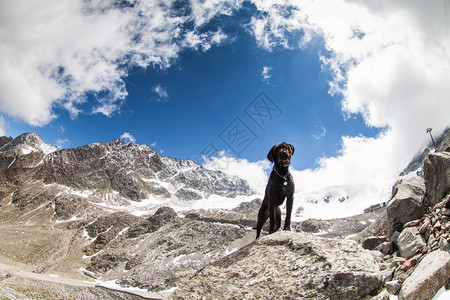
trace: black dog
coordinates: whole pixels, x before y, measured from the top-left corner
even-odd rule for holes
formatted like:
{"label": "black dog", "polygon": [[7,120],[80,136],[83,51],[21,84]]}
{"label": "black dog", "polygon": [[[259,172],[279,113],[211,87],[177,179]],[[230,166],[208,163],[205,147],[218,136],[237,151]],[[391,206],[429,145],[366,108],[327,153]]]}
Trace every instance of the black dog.
{"label": "black dog", "polygon": [[284,230],[290,230],[290,222],[293,203],[293,196],[295,188],[292,176],[288,170],[291,158],[295,150],[294,146],[293,146],[284,142],[272,147],[267,156],[270,162],[274,162],[274,166],[269,178],[265,191],[265,195],[260,209],[258,215],[257,228],[257,234],[256,238],[259,238],[262,228],[268,217],[270,217],[270,226],[269,235],[279,229],[281,225],[281,211],[279,207],[287,197],[286,208],[286,216]]}

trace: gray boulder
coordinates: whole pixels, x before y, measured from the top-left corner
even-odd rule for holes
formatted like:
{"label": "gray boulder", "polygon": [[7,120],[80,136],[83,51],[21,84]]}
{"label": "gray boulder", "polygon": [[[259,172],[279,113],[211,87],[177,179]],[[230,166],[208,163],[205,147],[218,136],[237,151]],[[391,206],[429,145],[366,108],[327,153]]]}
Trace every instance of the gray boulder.
{"label": "gray boulder", "polygon": [[428,205],[431,207],[440,202],[450,191],[450,152],[436,152],[428,155],[425,160],[424,165],[424,174],[426,191],[427,195]]}
{"label": "gray boulder", "polygon": [[383,280],[379,265],[372,251],[365,250],[354,241],[322,238],[309,234],[282,231],[266,236],[228,256],[204,268],[173,294],[174,299],[198,298],[209,299],[280,299],[284,298],[297,299],[361,299],[379,294],[383,289]]}
{"label": "gray boulder", "polygon": [[372,250],[374,249],[382,243],[386,242],[387,240],[385,236],[369,236],[371,237],[367,237],[362,243],[362,247],[365,249]]}
{"label": "gray boulder", "polygon": [[393,254],[395,249],[395,246],[393,242],[383,242],[374,249],[377,250],[381,252],[385,255]]}
{"label": "gray boulder", "polygon": [[425,196],[425,186],[424,179],[418,176],[407,179],[404,179],[397,181],[393,188],[391,200],[387,208],[388,230],[388,236],[392,235],[395,230],[400,232],[404,225],[410,221],[420,219],[424,214],[423,204]]}
{"label": "gray boulder", "polygon": [[413,227],[408,227],[403,230],[400,234],[397,240],[397,244],[401,256],[407,259],[409,259],[426,249],[427,245],[423,237],[418,233],[417,228]]}
{"label": "gray boulder", "polygon": [[415,299],[431,299],[441,287],[448,284],[450,273],[450,253],[443,251],[434,251],[425,256],[423,259],[418,265],[412,274],[406,279],[401,288],[399,296],[399,300],[408,299],[408,300]]}

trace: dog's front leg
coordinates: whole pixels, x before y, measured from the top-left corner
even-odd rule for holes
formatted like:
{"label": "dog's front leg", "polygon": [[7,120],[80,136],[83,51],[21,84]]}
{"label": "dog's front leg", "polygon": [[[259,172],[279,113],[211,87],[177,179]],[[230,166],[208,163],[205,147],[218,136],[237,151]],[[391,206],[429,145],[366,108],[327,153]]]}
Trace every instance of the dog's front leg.
{"label": "dog's front leg", "polygon": [[286,208],[286,216],[284,230],[286,230],[290,231],[290,226],[292,209],[293,205],[293,195],[289,195],[288,197],[287,195]]}
{"label": "dog's front leg", "polygon": [[277,206],[273,205],[269,205],[269,211],[270,223],[269,234],[275,232],[276,212]]}

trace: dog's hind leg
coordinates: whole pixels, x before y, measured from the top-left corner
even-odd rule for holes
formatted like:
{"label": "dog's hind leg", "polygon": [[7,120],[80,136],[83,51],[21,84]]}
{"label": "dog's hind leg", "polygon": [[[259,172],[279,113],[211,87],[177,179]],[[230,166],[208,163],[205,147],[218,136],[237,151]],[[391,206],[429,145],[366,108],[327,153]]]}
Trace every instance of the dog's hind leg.
{"label": "dog's hind leg", "polygon": [[256,226],[257,232],[256,239],[258,239],[260,235],[262,228],[266,221],[269,217],[269,213],[267,204],[264,203],[264,200],[263,203],[260,209],[259,210],[258,215],[257,228]]}

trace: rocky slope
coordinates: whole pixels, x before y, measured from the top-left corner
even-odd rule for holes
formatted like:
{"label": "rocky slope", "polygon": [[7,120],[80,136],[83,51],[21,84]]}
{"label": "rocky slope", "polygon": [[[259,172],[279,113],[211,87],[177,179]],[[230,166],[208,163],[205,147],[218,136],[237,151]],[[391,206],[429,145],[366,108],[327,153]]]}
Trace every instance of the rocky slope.
{"label": "rocky slope", "polygon": [[[88,145],[75,149],[44,151],[45,147],[35,137],[31,148],[13,140],[4,138],[0,141],[0,261],[8,265],[17,265],[37,275],[55,274],[62,278],[102,282],[109,281],[124,287],[136,287],[153,292],[156,297],[185,298],[312,299],[389,299],[389,293],[403,299],[431,299],[438,289],[447,284],[450,276],[450,148],[427,155],[423,175],[403,180],[395,184],[388,207],[351,218],[328,220],[308,220],[292,225],[292,232],[281,231],[255,241],[254,225],[261,200],[256,199],[229,210],[193,210],[176,213],[172,208],[163,206],[150,214],[131,214],[129,209],[116,209],[120,203],[126,208],[150,196],[160,200],[169,197],[183,202],[183,197],[194,199],[193,192],[201,196],[212,194],[226,195],[250,194],[251,190],[245,182],[237,178],[206,170],[189,161],[181,161],[160,156],[150,148],[116,141]],[[73,284],[62,280],[49,282],[47,278],[29,279],[19,272],[5,272],[0,263],[0,297],[23,299],[58,299],[62,298],[85,299],[83,294],[102,299],[127,299],[141,296],[101,291],[94,286],[75,288]],[[450,141],[448,135],[442,144]]]}
{"label": "rocky slope", "polygon": [[363,249],[353,241],[321,238],[310,234],[299,234],[291,232],[279,232],[265,237],[206,267],[187,283],[174,293],[173,299],[197,298],[216,299],[220,298],[225,299],[362,299],[377,295],[382,292],[384,283],[379,264],[374,253]]}
{"label": "rocky slope", "polygon": [[96,143],[73,149],[60,149],[45,144],[36,133],[22,135],[14,139],[4,137],[0,139],[0,259],[5,262],[30,264],[34,272],[41,273],[53,272],[65,276],[82,279],[88,276],[106,280],[113,279],[124,285],[147,288],[157,291],[171,288],[182,283],[201,267],[235,249],[248,232],[244,229],[230,224],[209,224],[202,221],[179,217],[173,210],[163,206],[153,214],[139,212],[141,201],[168,202],[193,201],[213,195],[232,197],[239,195],[250,195],[254,192],[245,180],[219,172],[205,169],[190,160],[179,160],[162,156],[152,149],[144,145],[127,144],[119,140],[108,143]]}

